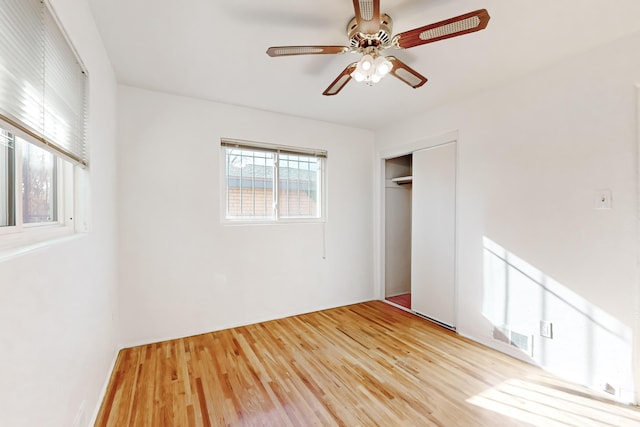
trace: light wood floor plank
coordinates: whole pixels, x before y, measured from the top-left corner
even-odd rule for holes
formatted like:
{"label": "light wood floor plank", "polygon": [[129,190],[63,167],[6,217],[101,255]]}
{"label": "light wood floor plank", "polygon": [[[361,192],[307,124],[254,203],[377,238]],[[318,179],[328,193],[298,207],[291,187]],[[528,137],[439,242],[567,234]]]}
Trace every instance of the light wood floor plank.
{"label": "light wood floor plank", "polygon": [[639,409],[613,403],[588,390],[562,381],[534,367],[472,342],[416,316],[379,301],[375,301],[123,350],[119,356],[95,426],[377,426],[640,426]]}

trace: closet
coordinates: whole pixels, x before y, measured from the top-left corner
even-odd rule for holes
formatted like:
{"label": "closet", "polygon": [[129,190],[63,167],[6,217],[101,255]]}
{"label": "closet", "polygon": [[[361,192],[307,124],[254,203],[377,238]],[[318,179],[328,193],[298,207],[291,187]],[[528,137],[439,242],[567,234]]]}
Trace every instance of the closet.
{"label": "closet", "polygon": [[417,150],[405,155],[385,160],[385,244],[384,249],[385,275],[385,298],[447,327],[455,329],[455,227],[456,143],[452,142],[433,147]]}
{"label": "closet", "polygon": [[411,228],[412,181],[411,177],[412,171],[412,155],[408,155],[385,160],[385,276],[385,298],[406,308],[411,308],[410,300],[411,290]]}

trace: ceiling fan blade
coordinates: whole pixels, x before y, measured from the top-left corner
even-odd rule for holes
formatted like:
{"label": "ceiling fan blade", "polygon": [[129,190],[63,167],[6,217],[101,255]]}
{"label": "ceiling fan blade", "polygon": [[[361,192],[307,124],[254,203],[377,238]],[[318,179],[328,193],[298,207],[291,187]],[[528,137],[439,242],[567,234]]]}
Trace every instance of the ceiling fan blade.
{"label": "ceiling fan blade", "polygon": [[322,94],[326,96],[330,96],[338,94],[341,90],[351,79],[351,73],[356,69],[357,63],[352,63],[344,69],[332,83],[327,88]]}
{"label": "ceiling fan blade", "polygon": [[360,32],[367,34],[376,34],[380,28],[380,0],[353,0],[355,15],[358,26]]}
{"label": "ceiling fan blade", "polygon": [[486,9],[482,9],[436,23],[397,34],[393,40],[394,44],[402,48],[408,48],[474,32],[484,29],[487,25],[490,17]]}
{"label": "ceiling fan blade", "polygon": [[349,51],[350,47],[340,46],[277,46],[268,48],[266,52],[270,57],[318,54],[341,54]]}
{"label": "ceiling fan blade", "polygon": [[427,78],[423,76],[412,68],[407,65],[393,56],[387,56],[386,58],[391,62],[393,66],[390,72],[392,75],[414,88],[418,88],[427,82]]}

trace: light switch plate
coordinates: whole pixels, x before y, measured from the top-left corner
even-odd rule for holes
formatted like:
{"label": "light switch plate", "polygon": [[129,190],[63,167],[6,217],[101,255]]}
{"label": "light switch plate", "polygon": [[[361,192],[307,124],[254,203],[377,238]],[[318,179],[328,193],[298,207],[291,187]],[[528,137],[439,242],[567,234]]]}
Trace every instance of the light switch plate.
{"label": "light switch plate", "polygon": [[552,322],[544,320],[540,320],[540,336],[546,338],[553,339],[553,326]]}

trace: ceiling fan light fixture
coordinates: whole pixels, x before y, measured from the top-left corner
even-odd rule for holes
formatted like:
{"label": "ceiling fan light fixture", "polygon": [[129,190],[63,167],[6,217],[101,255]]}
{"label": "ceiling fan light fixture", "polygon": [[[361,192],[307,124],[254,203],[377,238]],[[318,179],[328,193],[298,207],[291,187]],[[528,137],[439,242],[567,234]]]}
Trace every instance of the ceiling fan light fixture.
{"label": "ceiling fan light fixture", "polygon": [[364,82],[370,84],[378,83],[382,78],[390,72],[392,68],[392,64],[388,59],[383,56],[378,56],[375,52],[373,55],[368,53],[364,55],[356,65],[356,69],[351,73],[351,77],[358,82]]}

